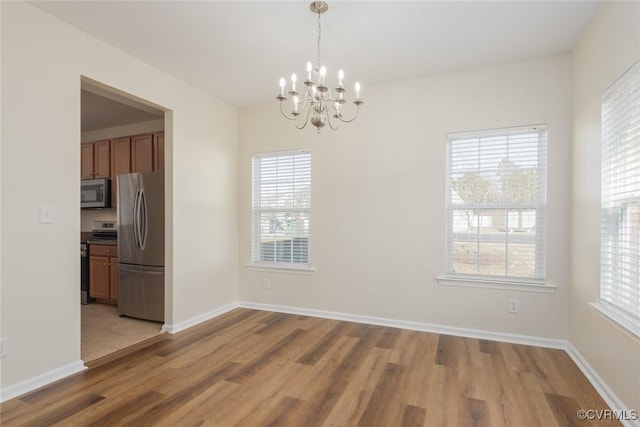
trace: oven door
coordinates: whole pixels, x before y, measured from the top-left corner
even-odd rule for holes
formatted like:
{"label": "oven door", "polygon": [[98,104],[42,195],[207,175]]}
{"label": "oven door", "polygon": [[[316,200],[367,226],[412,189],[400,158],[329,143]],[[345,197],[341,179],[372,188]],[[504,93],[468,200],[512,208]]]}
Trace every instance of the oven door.
{"label": "oven door", "polygon": [[105,208],[110,206],[110,180],[105,178],[101,179],[81,180],[81,208]]}

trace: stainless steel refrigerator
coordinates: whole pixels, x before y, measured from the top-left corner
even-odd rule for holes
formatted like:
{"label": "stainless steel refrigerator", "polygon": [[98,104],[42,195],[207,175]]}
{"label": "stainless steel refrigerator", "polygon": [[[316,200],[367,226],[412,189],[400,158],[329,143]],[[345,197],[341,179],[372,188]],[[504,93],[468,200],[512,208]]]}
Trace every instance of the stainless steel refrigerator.
{"label": "stainless steel refrigerator", "polygon": [[119,287],[118,292],[118,313],[121,315],[157,321],[164,321],[164,289],[165,243],[164,186],[164,171],[159,172],[124,174],[118,176],[118,187],[117,210],[119,231],[118,236]]}

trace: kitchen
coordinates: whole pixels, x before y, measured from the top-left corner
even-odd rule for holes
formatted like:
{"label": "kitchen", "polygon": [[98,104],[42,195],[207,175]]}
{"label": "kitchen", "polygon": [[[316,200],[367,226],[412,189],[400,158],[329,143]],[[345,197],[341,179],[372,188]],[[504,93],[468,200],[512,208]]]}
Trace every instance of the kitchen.
{"label": "kitchen", "polygon": [[84,82],[81,93],[81,284],[81,359],[87,363],[159,334],[164,318],[164,112]]}

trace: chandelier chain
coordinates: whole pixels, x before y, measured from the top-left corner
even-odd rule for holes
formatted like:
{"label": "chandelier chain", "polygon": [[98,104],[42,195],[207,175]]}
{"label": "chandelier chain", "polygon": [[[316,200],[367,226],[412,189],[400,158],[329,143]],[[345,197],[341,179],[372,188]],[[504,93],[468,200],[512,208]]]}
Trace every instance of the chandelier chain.
{"label": "chandelier chain", "polygon": [[318,31],[317,50],[317,69],[319,70],[321,66],[321,14],[319,11],[317,14]]}

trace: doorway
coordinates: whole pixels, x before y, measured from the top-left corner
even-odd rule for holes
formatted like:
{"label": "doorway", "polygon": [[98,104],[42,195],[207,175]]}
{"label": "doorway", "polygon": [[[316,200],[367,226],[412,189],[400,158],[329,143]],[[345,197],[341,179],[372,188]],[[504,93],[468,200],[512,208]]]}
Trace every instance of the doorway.
{"label": "doorway", "polygon": [[[122,300],[122,293],[130,288],[120,289],[119,278],[121,266],[118,255],[120,248],[130,231],[118,228],[118,176],[138,172],[143,173],[158,174],[163,171],[165,162],[164,147],[165,114],[163,109],[130,95],[83,77],[81,81],[81,166],[81,180],[105,180],[113,192],[105,197],[109,199],[107,206],[95,209],[81,209],[80,234],[81,242],[88,250],[87,272],[81,280],[87,287],[81,300],[80,318],[81,322],[81,358],[85,363],[92,362],[160,334],[163,323],[157,319],[154,321],[122,316],[117,303]],[[119,231],[109,240],[99,240],[99,229],[106,225]]]}

